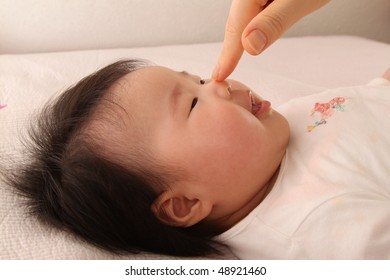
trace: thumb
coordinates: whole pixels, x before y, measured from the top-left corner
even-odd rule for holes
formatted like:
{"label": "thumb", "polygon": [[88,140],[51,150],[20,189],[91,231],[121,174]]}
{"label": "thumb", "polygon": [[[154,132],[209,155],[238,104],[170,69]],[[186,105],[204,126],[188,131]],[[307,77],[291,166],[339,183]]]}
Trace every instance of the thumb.
{"label": "thumb", "polygon": [[306,15],[325,5],[329,0],[320,1],[306,0],[293,1],[289,0],[280,0],[278,1],[273,1],[267,8],[262,11],[248,24],[243,33],[241,38],[242,44],[245,50],[252,55],[258,55],[269,46],[283,35],[289,28]]}

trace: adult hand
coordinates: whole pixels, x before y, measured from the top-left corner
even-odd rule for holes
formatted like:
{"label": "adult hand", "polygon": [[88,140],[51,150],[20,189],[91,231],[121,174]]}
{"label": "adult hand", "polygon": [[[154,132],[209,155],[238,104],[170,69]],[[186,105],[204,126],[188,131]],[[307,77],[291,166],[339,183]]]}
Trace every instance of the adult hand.
{"label": "adult hand", "polygon": [[275,41],[294,24],[302,18],[307,15],[323,6],[331,0],[276,0],[272,1],[264,0],[233,0],[226,25],[223,46],[217,65],[214,70],[212,76],[214,80],[221,81],[225,80],[233,71],[237,65],[242,55],[244,49],[252,55],[258,55]]}

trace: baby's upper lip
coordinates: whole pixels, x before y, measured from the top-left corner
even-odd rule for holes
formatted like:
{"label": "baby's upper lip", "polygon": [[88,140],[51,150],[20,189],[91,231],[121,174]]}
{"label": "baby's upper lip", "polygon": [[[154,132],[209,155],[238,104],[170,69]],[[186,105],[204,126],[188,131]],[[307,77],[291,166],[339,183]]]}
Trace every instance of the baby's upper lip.
{"label": "baby's upper lip", "polygon": [[260,107],[254,96],[252,92],[250,90],[249,95],[251,103],[251,113],[254,115],[259,111]]}
{"label": "baby's upper lip", "polygon": [[239,89],[235,88],[231,88],[230,91],[231,96],[234,102],[241,106],[248,111],[252,113],[253,112],[252,108],[255,101],[255,100],[250,90],[245,88]]}

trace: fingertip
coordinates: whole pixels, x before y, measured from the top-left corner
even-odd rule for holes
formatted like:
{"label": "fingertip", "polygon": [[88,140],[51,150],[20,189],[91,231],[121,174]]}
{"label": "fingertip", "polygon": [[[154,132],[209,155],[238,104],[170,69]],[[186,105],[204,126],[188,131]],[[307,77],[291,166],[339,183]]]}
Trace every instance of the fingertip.
{"label": "fingertip", "polygon": [[220,66],[218,62],[214,69],[212,73],[212,77],[211,77],[214,81],[218,81],[220,74]]}
{"label": "fingertip", "polygon": [[229,76],[230,72],[224,71],[220,65],[220,63],[218,63],[214,69],[212,75],[212,79],[215,81],[219,82],[223,81]]}
{"label": "fingertip", "polygon": [[228,78],[228,77],[233,71],[234,70],[237,63],[233,64],[224,64],[225,60],[224,62],[223,57],[217,64],[214,69],[212,74],[212,78],[214,81],[221,82]]}

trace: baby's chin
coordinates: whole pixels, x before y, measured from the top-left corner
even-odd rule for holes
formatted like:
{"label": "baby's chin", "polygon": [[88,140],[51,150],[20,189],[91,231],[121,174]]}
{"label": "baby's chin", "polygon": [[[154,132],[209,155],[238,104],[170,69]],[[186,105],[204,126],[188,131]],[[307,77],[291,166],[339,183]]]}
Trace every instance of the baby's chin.
{"label": "baby's chin", "polygon": [[273,135],[273,139],[275,146],[279,147],[279,152],[280,150],[283,154],[287,148],[289,142],[290,134],[290,127],[287,119],[280,113],[276,110],[272,109],[268,114],[259,119],[264,126],[267,127],[269,133]]}

